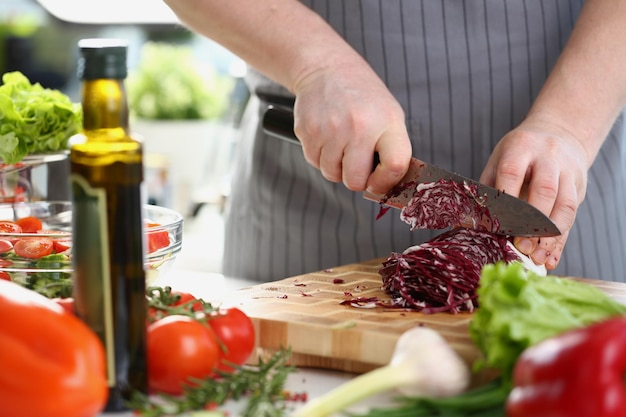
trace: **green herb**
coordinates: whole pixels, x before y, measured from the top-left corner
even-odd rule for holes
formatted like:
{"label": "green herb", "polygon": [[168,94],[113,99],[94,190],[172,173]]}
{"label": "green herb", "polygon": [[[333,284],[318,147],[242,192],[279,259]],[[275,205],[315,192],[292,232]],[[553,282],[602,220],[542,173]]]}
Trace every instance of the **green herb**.
{"label": "green herb", "polygon": [[528,347],[565,331],[580,327],[618,315],[626,314],[626,306],[612,299],[605,293],[589,284],[555,276],[540,276],[530,271],[526,271],[520,263],[509,264],[499,263],[484,267],[477,292],[480,306],[474,314],[470,327],[470,336],[484,354],[485,360],[476,365],[492,367],[500,371],[505,377],[509,377],[520,354]]}
{"label": "green herb", "polygon": [[181,315],[190,317],[196,319],[201,314],[208,316],[219,311],[219,306],[214,306],[209,302],[202,299],[198,299],[194,298],[185,302],[181,302],[182,297],[180,293],[174,292],[170,286],[163,287],[155,286],[151,286],[146,289],[146,297],[150,311],[149,322],[154,322],[167,316],[172,315]]}
{"label": "green herb", "polygon": [[[70,272],[54,271],[54,269],[63,269],[67,268],[69,261],[69,257],[64,254],[52,254],[43,257],[27,265],[27,269],[38,272],[9,272],[12,281],[41,294],[49,298],[66,298],[72,296],[72,276]],[[3,255],[1,259],[10,261],[15,260],[23,264],[24,260],[12,252]]]}
{"label": "green herb", "polygon": [[453,397],[443,398],[401,397],[396,398],[397,405],[392,408],[375,408],[364,414],[349,414],[350,416],[369,417],[505,417],[504,405],[509,389],[503,384],[501,379],[497,379],[489,383]]}
{"label": "green herb", "polygon": [[218,407],[223,405],[229,400],[245,400],[246,404],[241,417],[281,417],[286,415],[288,396],[285,390],[287,376],[296,369],[287,363],[291,353],[289,349],[282,349],[267,360],[259,359],[258,365],[237,367],[234,373],[220,373],[220,378],[210,378],[192,381],[197,385],[185,387],[182,396],[161,395],[147,396],[141,393],[135,393],[128,406],[141,417],[157,417],[175,415],[192,411],[205,410],[213,406]]}
{"label": "green herb", "polygon": [[69,97],[57,90],[43,88],[39,83],[31,84],[27,77],[18,71],[5,73],[2,78],[3,84],[0,88],[0,159],[5,163],[10,164],[19,163],[26,155],[66,150],[68,146],[68,141],[71,136],[80,131],[82,124],[82,110],[80,104],[72,102]]}

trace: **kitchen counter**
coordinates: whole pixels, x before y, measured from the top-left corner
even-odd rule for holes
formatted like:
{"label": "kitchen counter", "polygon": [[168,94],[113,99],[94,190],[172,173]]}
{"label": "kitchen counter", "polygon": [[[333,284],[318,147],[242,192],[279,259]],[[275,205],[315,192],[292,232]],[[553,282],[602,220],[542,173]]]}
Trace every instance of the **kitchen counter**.
{"label": "kitchen counter", "polygon": [[[347,381],[354,376],[347,373],[337,371],[317,369],[299,369],[288,377],[286,389],[294,393],[299,393],[306,392],[309,400],[320,396]],[[369,408],[373,406],[382,406],[389,403],[390,399],[390,394],[382,394],[380,395],[371,397],[356,405],[350,408],[350,411],[357,412],[364,412]],[[242,403],[228,403],[222,410],[228,412],[230,417],[239,417]],[[99,417],[136,417],[130,412],[122,413],[104,413]],[[294,410],[303,405],[301,403],[289,403],[290,408]]]}
{"label": "kitchen counter", "polygon": [[[253,285],[258,283],[245,280],[225,277],[218,273],[209,273],[183,269],[175,267],[157,279],[153,284],[160,286],[170,286],[174,289],[190,293],[197,297],[211,302],[220,300],[230,292]],[[355,374],[333,370],[306,368],[300,368],[295,372],[290,374],[285,388],[294,393],[306,392],[309,400],[320,396],[354,377]],[[387,393],[371,397],[352,407],[349,411],[363,412],[374,405],[381,406],[390,401],[391,395]],[[232,417],[237,417],[242,404],[229,403],[224,409]],[[131,412],[125,413],[103,413],[100,417],[134,417]],[[300,403],[288,403],[296,409],[303,404]]]}
{"label": "kitchen counter", "polygon": [[[258,284],[249,280],[227,277],[220,273],[221,267],[220,263],[222,250],[221,245],[223,234],[221,214],[214,207],[206,206],[195,218],[185,218],[183,248],[171,268],[158,276],[153,285],[169,286],[179,291],[187,292],[210,302],[218,302],[234,291]],[[294,393],[306,392],[309,400],[320,396],[354,377],[355,374],[334,370],[311,368],[301,368],[289,375],[286,386],[288,390]],[[381,394],[367,399],[351,408],[351,411],[362,412],[373,405],[381,406],[390,401],[390,394]],[[223,409],[229,412],[231,417],[238,417],[241,404],[230,403]],[[100,417],[134,417],[129,413],[103,413]],[[296,409],[302,403],[289,403]],[[206,231],[212,231],[208,240]]]}

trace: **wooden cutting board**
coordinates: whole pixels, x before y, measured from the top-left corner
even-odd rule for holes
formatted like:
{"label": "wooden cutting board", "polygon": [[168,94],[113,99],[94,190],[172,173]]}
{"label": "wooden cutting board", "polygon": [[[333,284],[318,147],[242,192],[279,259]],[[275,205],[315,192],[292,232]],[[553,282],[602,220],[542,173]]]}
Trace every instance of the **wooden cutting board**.
{"label": "wooden cutting board", "polygon": [[[428,326],[438,331],[470,366],[481,354],[470,339],[468,328],[472,315],[468,313],[456,314],[445,313],[431,314],[382,307],[362,308],[340,304],[345,300],[361,297],[376,297],[380,300],[389,300],[389,296],[381,289],[381,278],[378,272],[382,265],[383,258],[366,262],[342,266],[238,290],[223,301],[223,306],[237,306],[246,312],[252,319],[255,325],[258,351],[262,354],[270,354],[283,346],[292,348],[292,362],[296,366],[335,369],[350,372],[361,373],[388,363],[397,340],[402,333],[413,326],[421,325]],[[580,279],[597,286],[621,302],[626,303],[626,284]]]}

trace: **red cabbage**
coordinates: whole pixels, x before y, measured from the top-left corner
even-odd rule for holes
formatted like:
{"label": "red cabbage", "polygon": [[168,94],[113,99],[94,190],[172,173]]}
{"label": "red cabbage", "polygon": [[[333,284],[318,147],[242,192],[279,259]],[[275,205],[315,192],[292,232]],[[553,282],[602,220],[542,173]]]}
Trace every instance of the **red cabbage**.
{"label": "red cabbage", "polygon": [[509,245],[507,237],[493,233],[500,227],[497,219],[491,217],[483,197],[479,195],[476,185],[443,179],[429,183],[404,183],[391,190],[382,201],[379,217],[386,213],[385,202],[415,187],[415,193],[399,216],[412,228],[439,229],[453,228],[429,241],[407,249],[402,253],[392,253],[383,264],[380,273],[382,277],[384,290],[392,295],[392,303],[397,306],[416,309],[426,313],[447,312],[456,313],[466,311],[471,313],[477,306],[476,290],[483,265],[503,260],[508,262],[521,259]]}
{"label": "red cabbage", "polygon": [[415,309],[426,313],[447,312],[456,313],[465,311],[472,312],[477,306],[477,297],[476,293],[482,268],[486,264],[502,260],[509,262],[519,260],[518,256],[508,244],[507,237],[489,232],[466,228],[457,228],[441,234],[428,242],[408,248],[402,253],[392,253],[384,262],[379,272],[382,278],[384,290],[392,296],[392,303],[397,306]]}
{"label": "red cabbage", "polygon": [[452,226],[460,225],[494,232],[498,230],[499,226],[497,219],[492,217],[484,201],[485,197],[478,194],[478,188],[476,184],[460,183],[451,180],[441,179],[439,181],[414,185],[416,192],[401,212],[400,218],[411,226],[411,230],[420,228],[433,229],[445,229]]}

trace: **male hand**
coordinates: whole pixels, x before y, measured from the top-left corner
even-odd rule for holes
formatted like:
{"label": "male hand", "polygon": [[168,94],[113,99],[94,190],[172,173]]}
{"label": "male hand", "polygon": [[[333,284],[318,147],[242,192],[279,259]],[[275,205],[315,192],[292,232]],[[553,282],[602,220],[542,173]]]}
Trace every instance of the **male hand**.
{"label": "male hand", "polygon": [[545,238],[515,238],[514,243],[521,252],[529,256],[537,264],[544,264],[548,270],[556,269],[570,230],[574,222],[577,210],[586,193],[589,158],[580,140],[565,128],[544,117],[534,116],[525,120],[516,128],[503,137],[495,148],[479,181],[526,200],[551,218],[561,232],[561,236]]}
{"label": "male hand", "polygon": [[[305,158],[311,165],[319,169],[325,178],[334,182],[343,182],[348,189],[355,191],[368,190],[376,194],[383,195],[400,181],[408,169],[411,153],[411,145],[406,129],[404,112],[399,104],[378,77],[364,61],[357,60],[346,64],[337,63],[317,69],[299,81],[295,89],[296,99],[294,111],[294,131],[302,144]],[[372,173],[374,151],[379,153],[380,163]]]}

